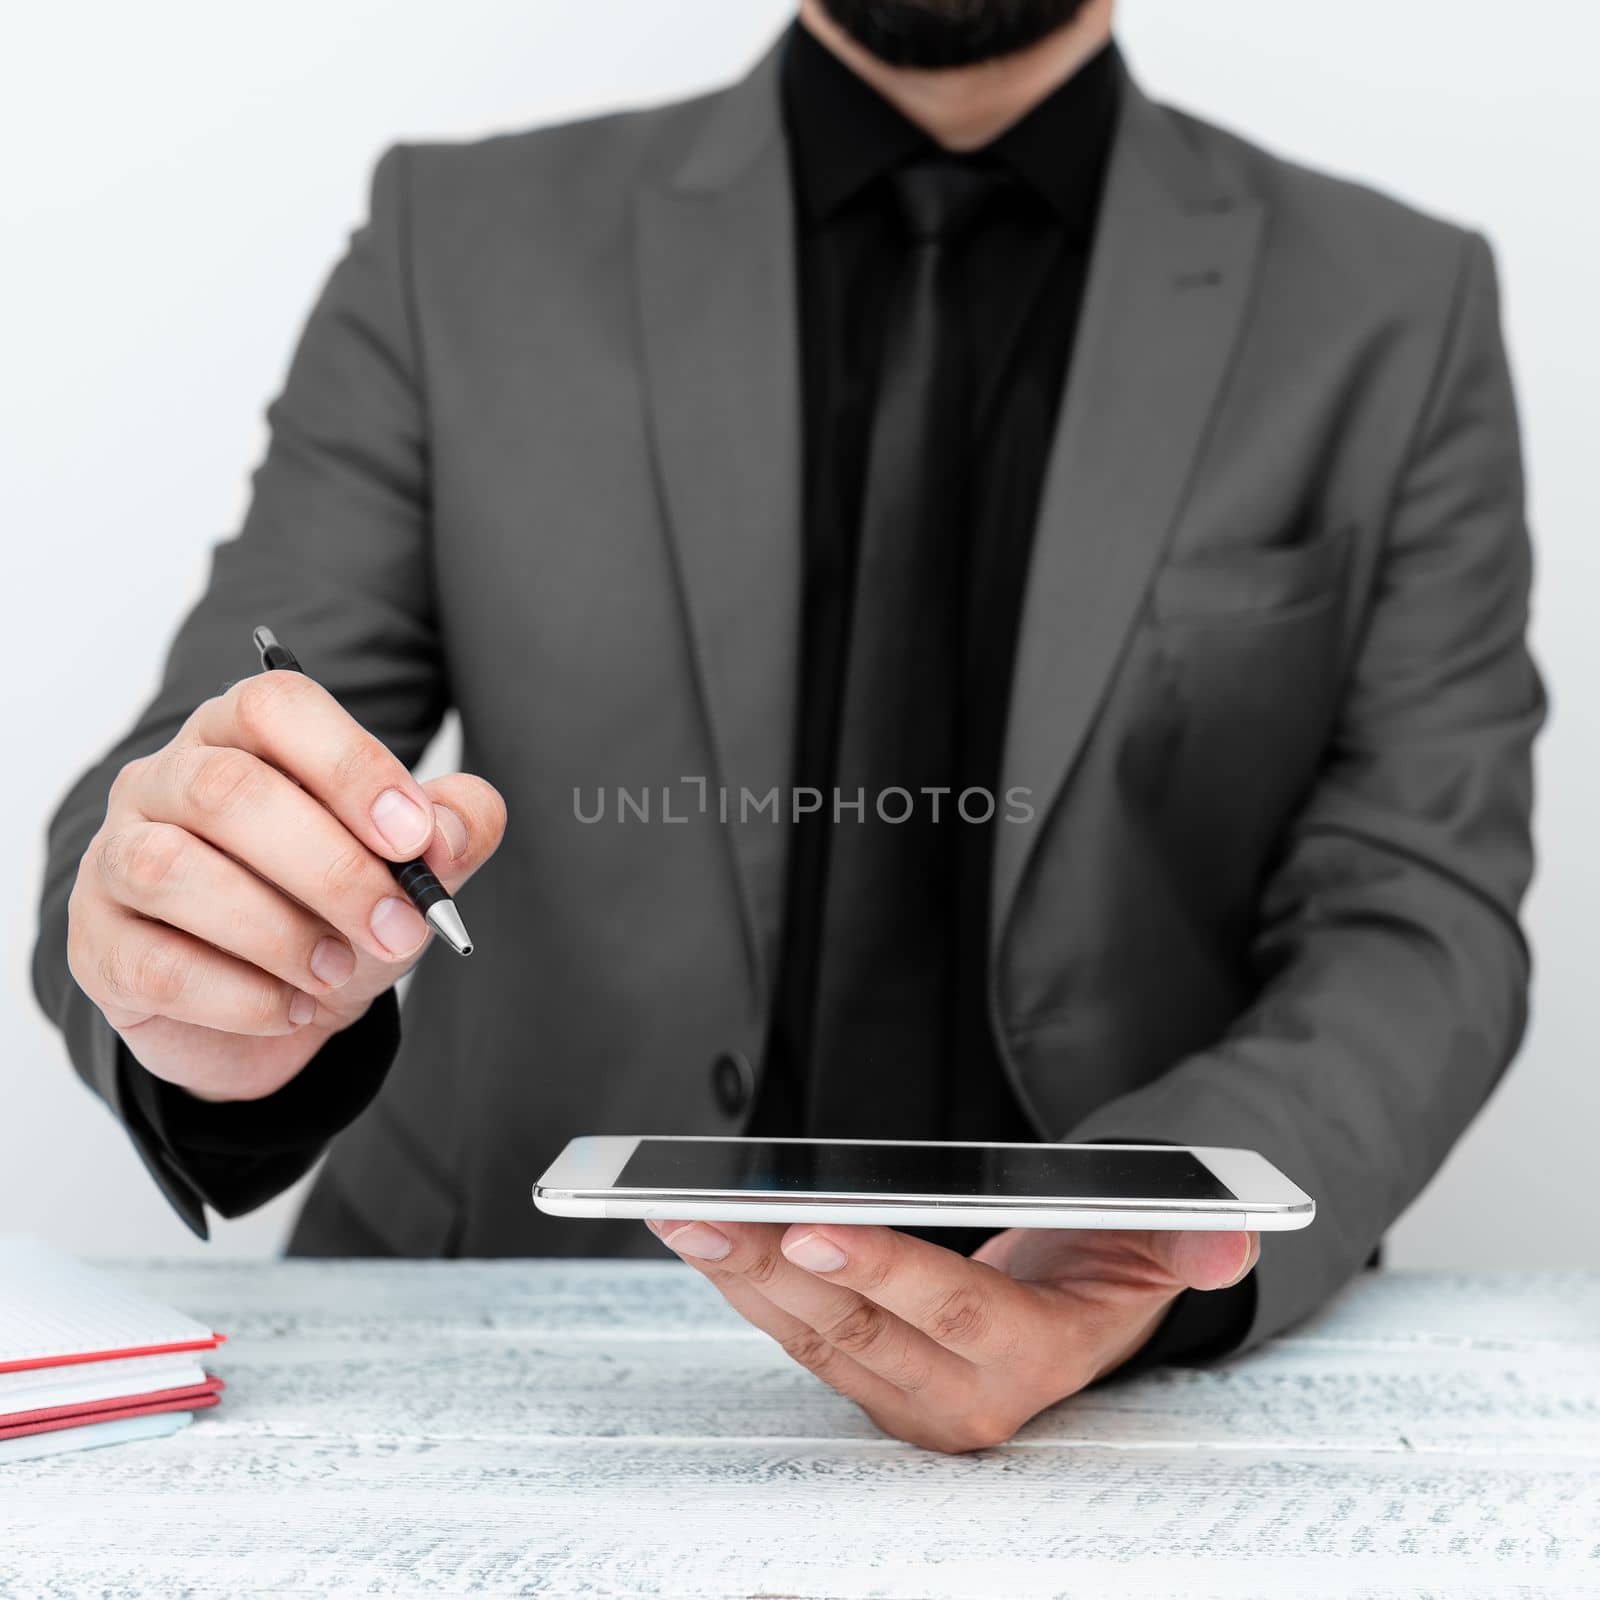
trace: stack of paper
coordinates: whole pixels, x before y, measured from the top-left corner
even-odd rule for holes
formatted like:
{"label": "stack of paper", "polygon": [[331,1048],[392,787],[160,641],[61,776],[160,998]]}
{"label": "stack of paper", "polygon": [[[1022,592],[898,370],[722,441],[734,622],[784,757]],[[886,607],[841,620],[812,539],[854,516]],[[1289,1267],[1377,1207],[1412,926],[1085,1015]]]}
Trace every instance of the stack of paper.
{"label": "stack of paper", "polygon": [[175,1432],[192,1420],[193,1411],[216,1405],[223,1384],[202,1367],[199,1353],[216,1348],[223,1337],[190,1318],[118,1286],[104,1275],[32,1241],[0,1241],[0,1462]]}

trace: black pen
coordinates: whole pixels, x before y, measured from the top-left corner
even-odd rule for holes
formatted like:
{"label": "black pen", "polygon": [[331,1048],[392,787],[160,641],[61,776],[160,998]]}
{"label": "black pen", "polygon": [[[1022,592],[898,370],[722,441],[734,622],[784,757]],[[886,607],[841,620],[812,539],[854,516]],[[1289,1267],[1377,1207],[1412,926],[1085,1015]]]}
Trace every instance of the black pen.
{"label": "black pen", "polygon": [[[473,946],[458,909],[442,885],[421,859],[388,865],[396,881],[427,922],[456,953],[464,956],[472,954]],[[290,650],[280,642],[269,628],[262,626],[253,629],[252,638],[258,652],[263,670],[285,670],[304,674],[304,669]]]}

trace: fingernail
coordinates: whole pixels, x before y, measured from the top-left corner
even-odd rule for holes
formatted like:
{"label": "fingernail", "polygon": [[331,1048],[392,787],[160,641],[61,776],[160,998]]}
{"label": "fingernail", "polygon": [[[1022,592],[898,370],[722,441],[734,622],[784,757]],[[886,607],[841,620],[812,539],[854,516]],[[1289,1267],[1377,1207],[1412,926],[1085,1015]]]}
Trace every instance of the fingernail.
{"label": "fingernail", "polygon": [[723,1259],[731,1249],[730,1241],[717,1230],[697,1221],[683,1225],[664,1237],[664,1242],[678,1254],[713,1261]]}
{"label": "fingernail", "polygon": [[783,1253],[792,1263],[812,1272],[835,1272],[846,1264],[848,1257],[837,1245],[813,1231],[783,1245]]}
{"label": "fingernail", "polygon": [[312,997],[302,992],[296,992],[289,1005],[288,1014],[290,1022],[296,1026],[304,1025],[312,1020],[316,1011],[316,1002]]}
{"label": "fingernail", "polygon": [[344,941],[331,937],[323,937],[317,944],[311,956],[309,964],[314,975],[321,981],[331,987],[340,987],[349,980],[355,970],[355,958],[351,949]]}
{"label": "fingernail", "polygon": [[390,953],[397,956],[410,955],[420,947],[427,935],[427,926],[423,918],[407,900],[390,896],[381,901],[372,913],[370,923],[373,934]]}
{"label": "fingernail", "polygon": [[435,805],[434,809],[438,832],[444,841],[451,861],[459,860],[466,852],[469,843],[467,830],[463,821],[452,809],[442,805]]}
{"label": "fingernail", "polygon": [[1232,1287],[1243,1281],[1253,1268],[1255,1264],[1256,1249],[1254,1244],[1247,1240],[1246,1249],[1242,1263],[1237,1273],[1224,1287]]}
{"label": "fingernail", "polygon": [[380,795],[371,808],[371,816],[375,826],[394,850],[408,857],[418,855],[425,849],[433,830],[432,821],[418,805],[401,792],[391,789]]}

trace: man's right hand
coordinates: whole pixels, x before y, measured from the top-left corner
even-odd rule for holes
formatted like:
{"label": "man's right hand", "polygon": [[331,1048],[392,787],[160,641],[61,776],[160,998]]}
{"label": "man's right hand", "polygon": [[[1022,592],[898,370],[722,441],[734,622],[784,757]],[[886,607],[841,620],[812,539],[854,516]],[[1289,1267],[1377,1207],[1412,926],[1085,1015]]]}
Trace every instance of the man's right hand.
{"label": "man's right hand", "polygon": [[350,1026],[415,963],[432,936],[385,864],[421,857],[452,894],[495,852],[505,829],[505,804],[487,781],[461,773],[419,785],[402,763],[307,676],[276,670],[250,677],[199,707],[167,747],[123,767],[112,787],[105,820],[83,856],[69,905],[68,960],[73,976],[149,1072],[205,1100],[257,1100],[284,1086],[310,1061],[330,1035]]}

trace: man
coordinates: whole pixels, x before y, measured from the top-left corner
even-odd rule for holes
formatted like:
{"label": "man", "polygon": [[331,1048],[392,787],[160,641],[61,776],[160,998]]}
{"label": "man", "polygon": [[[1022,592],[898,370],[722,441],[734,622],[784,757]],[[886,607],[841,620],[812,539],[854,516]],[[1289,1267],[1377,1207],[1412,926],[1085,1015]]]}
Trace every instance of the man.
{"label": "man", "polygon": [[[1542,700],[1524,645],[1528,567],[1517,440],[1488,252],[1481,239],[1282,161],[1143,98],[1110,45],[1111,0],[805,0],[792,35],[740,85],[684,104],[460,147],[396,149],[377,168],[371,215],[314,311],[281,399],[248,519],[177,638],[160,692],[130,735],[70,794],[54,824],[35,981],[81,1072],[123,1119],[156,1180],[195,1229],[279,1193],[333,1145],[291,1244],[305,1254],[635,1253],[645,1234],[535,1215],[528,1183],[570,1135],[611,1131],[1164,1141],[1256,1147],[1318,1198],[1317,1224],[1268,1248],[1247,1235],[1005,1233],[963,1248],[875,1229],[668,1224],[656,1231],[750,1319],[896,1435],[948,1450],[984,1444],[1129,1359],[1199,1358],[1253,1345],[1309,1312],[1364,1262],[1491,1090],[1521,1036],[1528,965],[1516,913],[1529,873],[1529,754]],[[495,854],[508,806],[514,830],[461,902],[479,953],[417,965],[401,1028],[393,990],[427,940],[384,865],[420,853],[453,890]],[[451,705],[462,719],[465,774],[419,786],[407,770]],[[319,680],[250,673],[249,629],[270,622]]]}

